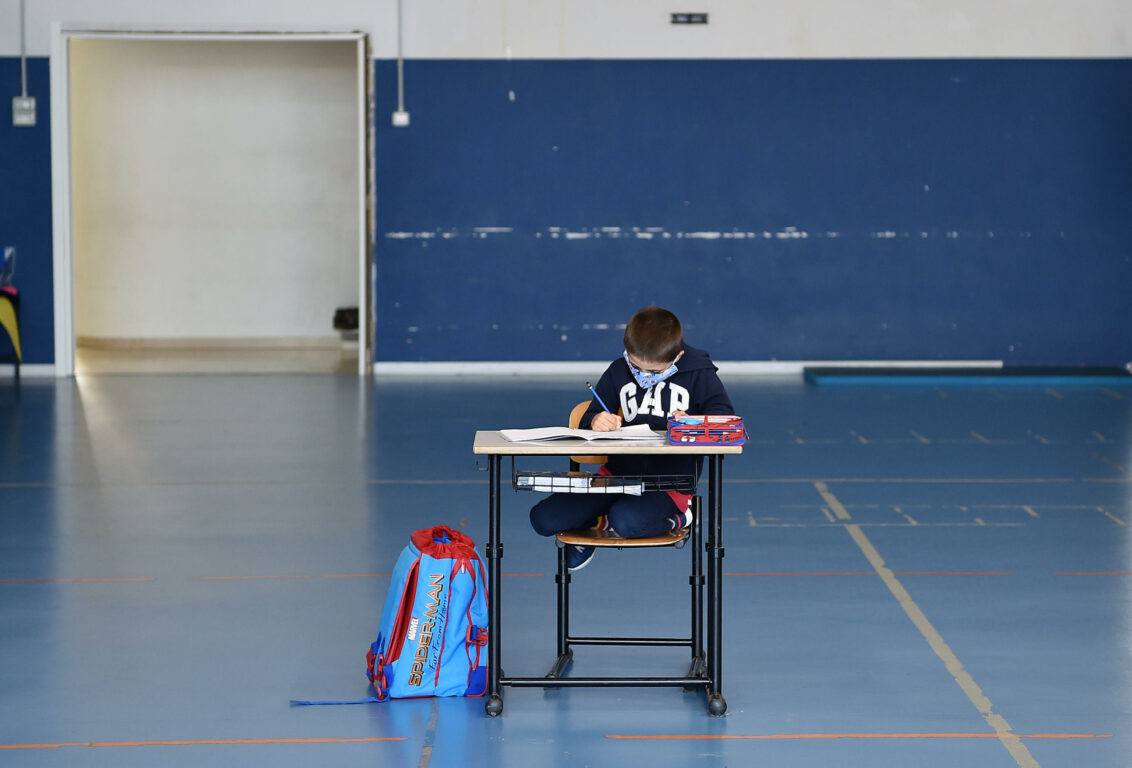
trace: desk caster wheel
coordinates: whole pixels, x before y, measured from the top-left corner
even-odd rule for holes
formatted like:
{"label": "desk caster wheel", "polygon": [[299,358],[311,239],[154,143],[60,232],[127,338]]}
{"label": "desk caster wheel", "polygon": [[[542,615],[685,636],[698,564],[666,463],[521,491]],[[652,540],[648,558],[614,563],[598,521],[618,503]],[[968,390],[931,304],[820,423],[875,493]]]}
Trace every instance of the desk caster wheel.
{"label": "desk caster wheel", "polygon": [[503,700],[501,696],[493,694],[485,704],[485,711],[488,716],[493,717],[498,717],[502,714],[503,708]]}
{"label": "desk caster wheel", "polygon": [[708,695],[708,710],[710,715],[714,717],[721,717],[726,713],[727,707],[725,699],[718,693]]}

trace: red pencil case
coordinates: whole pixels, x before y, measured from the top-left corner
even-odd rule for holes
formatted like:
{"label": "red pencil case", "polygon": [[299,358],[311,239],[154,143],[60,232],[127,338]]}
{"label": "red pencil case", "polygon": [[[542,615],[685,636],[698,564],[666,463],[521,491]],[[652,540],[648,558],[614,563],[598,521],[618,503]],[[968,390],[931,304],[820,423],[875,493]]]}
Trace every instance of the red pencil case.
{"label": "red pencil case", "polygon": [[678,445],[697,444],[716,444],[741,445],[745,443],[747,438],[743,418],[739,416],[725,415],[694,416],[690,415],[682,417],[670,417],[668,421],[667,434],[669,443]]}

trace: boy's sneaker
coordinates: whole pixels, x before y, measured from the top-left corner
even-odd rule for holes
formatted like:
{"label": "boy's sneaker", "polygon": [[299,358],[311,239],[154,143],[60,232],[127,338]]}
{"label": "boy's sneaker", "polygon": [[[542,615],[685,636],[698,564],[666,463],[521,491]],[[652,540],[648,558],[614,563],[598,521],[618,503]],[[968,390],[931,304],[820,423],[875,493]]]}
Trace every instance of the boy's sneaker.
{"label": "boy's sneaker", "polygon": [[596,548],[592,546],[588,546],[566,545],[566,559],[569,571],[574,572],[580,570],[590,563],[596,552]]}
{"label": "boy's sneaker", "polygon": [[612,525],[610,524],[608,515],[599,515],[596,519],[596,524],[591,527],[591,530],[594,530],[604,532],[609,532],[613,530]]}
{"label": "boy's sneaker", "polygon": [[693,514],[690,501],[687,509],[669,518],[672,532],[678,532],[691,526],[693,521]]}

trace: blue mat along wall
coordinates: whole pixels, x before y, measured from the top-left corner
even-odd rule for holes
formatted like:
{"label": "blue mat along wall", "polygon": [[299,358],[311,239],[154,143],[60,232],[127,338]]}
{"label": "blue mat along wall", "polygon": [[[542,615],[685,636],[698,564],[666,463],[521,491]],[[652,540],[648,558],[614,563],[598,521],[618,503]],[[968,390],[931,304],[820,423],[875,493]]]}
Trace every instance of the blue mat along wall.
{"label": "blue mat along wall", "polygon": [[619,351],[621,324],[634,308],[654,301],[683,316],[689,339],[723,359],[1001,359],[1013,364],[1115,364],[1132,357],[1132,60],[696,61],[417,61],[405,62],[409,129],[390,128],[387,115],[395,108],[395,64],[377,61],[377,360],[605,360]]}
{"label": "blue mat along wall", "polygon": [[[18,249],[15,282],[20,291],[21,344],[24,364],[50,364],[54,362],[53,270],[52,235],[49,84],[47,57],[29,58],[27,62],[28,95],[37,98],[37,124],[33,127],[13,127],[11,116],[11,98],[21,94],[21,71],[19,58],[0,57],[0,207],[0,248],[13,245]],[[0,332],[0,357],[7,357],[12,351],[7,335]]]}

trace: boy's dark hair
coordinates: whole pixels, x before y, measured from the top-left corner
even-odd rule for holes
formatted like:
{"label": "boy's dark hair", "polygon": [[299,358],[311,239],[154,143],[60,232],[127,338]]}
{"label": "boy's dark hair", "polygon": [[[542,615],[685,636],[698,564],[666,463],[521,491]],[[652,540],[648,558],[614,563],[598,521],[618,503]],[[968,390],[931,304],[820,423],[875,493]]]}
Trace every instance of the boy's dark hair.
{"label": "boy's dark hair", "polygon": [[662,363],[674,360],[683,349],[682,327],[680,321],[671,311],[655,306],[648,306],[637,311],[628,322],[624,335],[624,347],[629,354],[641,361]]}

